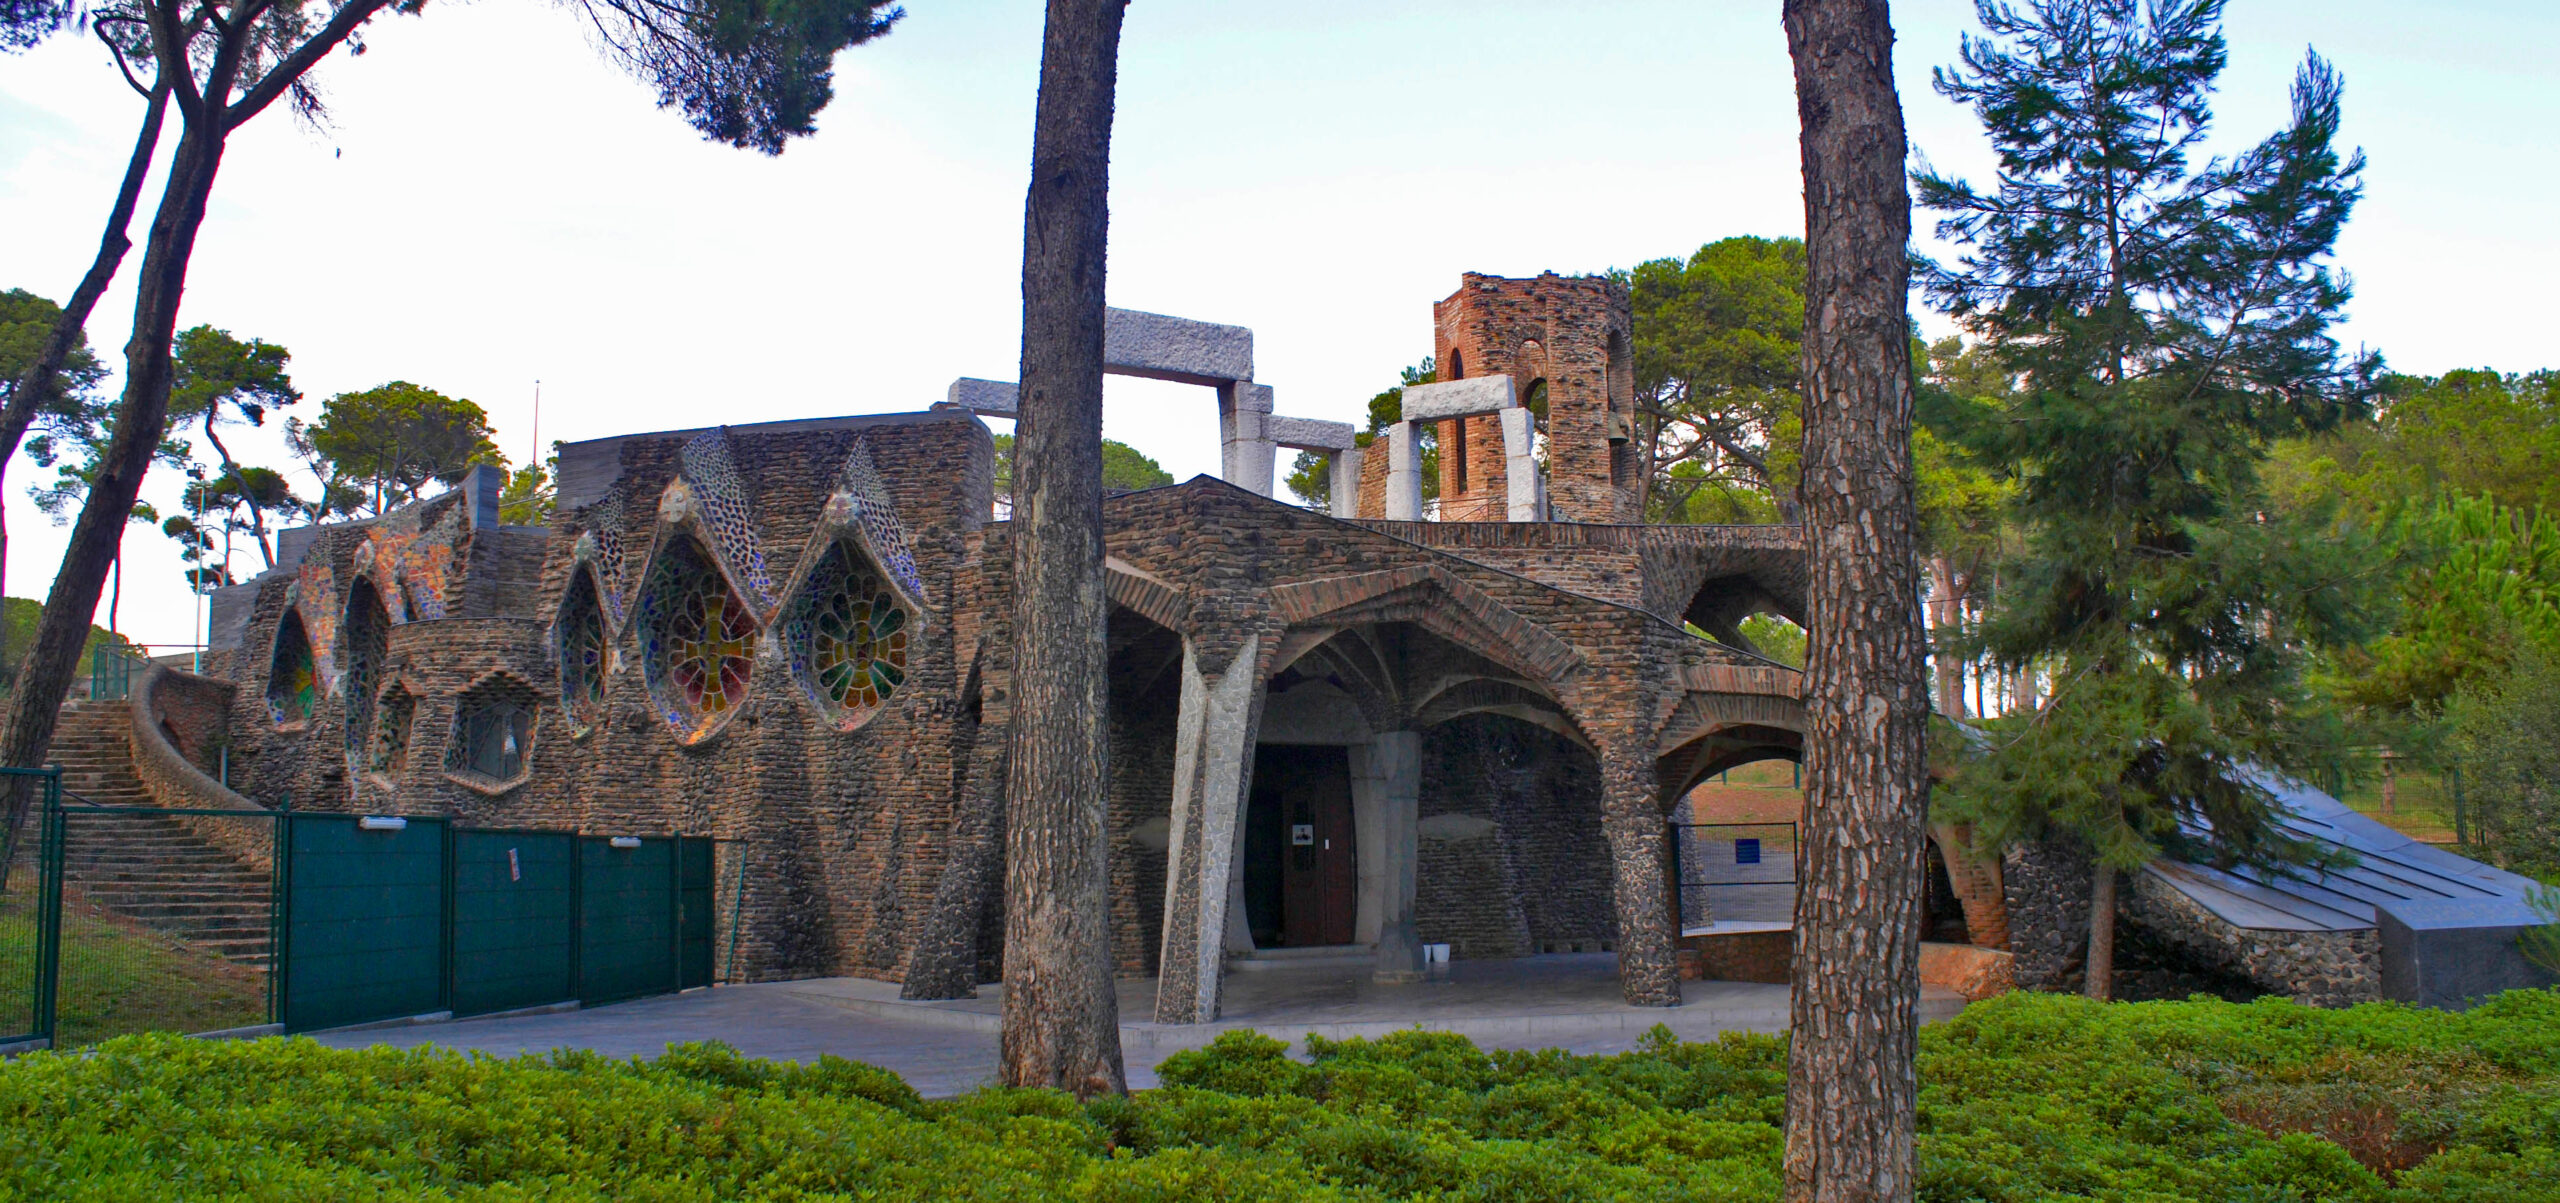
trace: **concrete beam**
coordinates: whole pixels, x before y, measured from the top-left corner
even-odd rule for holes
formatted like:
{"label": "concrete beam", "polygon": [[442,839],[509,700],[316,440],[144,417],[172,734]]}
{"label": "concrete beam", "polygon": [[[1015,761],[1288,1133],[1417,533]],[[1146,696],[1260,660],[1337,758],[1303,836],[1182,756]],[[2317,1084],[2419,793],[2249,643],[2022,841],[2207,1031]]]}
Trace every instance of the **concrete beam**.
{"label": "concrete beam", "polygon": [[1506,374],[1408,386],[1402,393],[1402,418],[1407,421],[1432,421],[1494,413],[1519,406],[1513,383]]}
{"label": "concrete beam", "polygon": [[1346,451],[1355,448],[1354,428],[1346,423],[1291,417],[1274,416],[1267,422],[1266,431],[1270,439],[1278,446],[1301,450],[1322,451]]}
{"label": "concrete beam", "polygon": [[1212,386],[1253,379],[1253,334],[1249,328],[1201,322],[1146,312],[1113,308],[1106,311],[1104,358],[1106,372]]}
{"label": "concrete beam", "polygon": [[948,389],[947,400],[949,404],[983,415],[1011,418],[1018,414],[1018,385],[1014,383],[963,377],[955,380]]}

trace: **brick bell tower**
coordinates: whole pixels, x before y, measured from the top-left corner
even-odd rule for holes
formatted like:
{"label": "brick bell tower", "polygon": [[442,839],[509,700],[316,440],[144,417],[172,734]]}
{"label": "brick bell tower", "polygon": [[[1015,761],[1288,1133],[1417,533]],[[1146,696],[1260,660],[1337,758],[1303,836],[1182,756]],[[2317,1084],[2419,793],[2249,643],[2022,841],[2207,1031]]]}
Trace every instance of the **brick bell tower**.
{"label": "brick bell tower", "polygon": [[[1520,403],[1534,413],[1545,450],[1547,515],[1553,522],[1640,523],[1639,498],[1644,459],[1636,433],[1629,294],[1623,285],[1602,276],[1507,278],[1469,272],[1456,292],[1434,305],[1436,364],[1441,381],[1509,375]],[[1506,496],[1505,453],[1499,423],[1484,415],[1439,422],[1441,521],[1504,521]]]}

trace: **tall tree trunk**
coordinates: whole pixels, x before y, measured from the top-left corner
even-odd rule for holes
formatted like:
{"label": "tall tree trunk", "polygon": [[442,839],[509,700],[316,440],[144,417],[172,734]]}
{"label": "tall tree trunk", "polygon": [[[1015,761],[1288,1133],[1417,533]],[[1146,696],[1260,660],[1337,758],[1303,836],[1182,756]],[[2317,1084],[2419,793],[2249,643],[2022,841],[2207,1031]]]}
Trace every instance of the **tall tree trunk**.
{"label": "tall tree trunk", "polygon": [[[13,385],[6,407],[0,407],[0,475],[4,475],[34,418],[51,400],[55,382],[102,295],[132,245],[127,231],[158,144],[171,92],[165,70],[149,95],[144,118],[92,264],[61,311],[37,357]],[[4,596],[7,543],[4,506],[0,506],[0,596]],[[0,666],[10,663],[5,624],[0,624]],[[0,836],[0,848],[7,845],[7,836]]]}
{"label": "tall tree trunk", "polygon": [[1809,561],[1805,803],[1806,838],[1795,914],[1784,1197],[1794,1203],[1909,1200],[1914,1192],[1915,1065],[1925,801],[1926,644],[1920,605],[1911,458],[1912,382],[1906,312],[1909,217],[1903,121],[1890,69],[1892,34],[1885,0],[1785,0],[1784,19],[1798,88],[1808,260],[1804,346],[1805,409],[1802,483]]}
{"label": "tall tree trunk", "polygon": [[1944,643],[1962,628],[1962,585],[1949,558],[1940,554],[1929,560],[1931,588],[1930,599],[1932,642],[1936,647],[1932,662],[1935,668],[1938,711],[1951,719],[1962,720],[1970,717],[1966,700],[1964,663],[1945,651]]}
{"label": "tall tree trunk", "polygon": [[[173,156],[138,281],[134,321],[126,350],[127,376],[110,438],[75,524],[23,666],[10,691],[4,727],[0,727],[0,765],[35,768],[44,762],[105,582],[151,459],[165,434],[172,375],[172,341],[187,267],[224,148],[224,127],[218,109],[200,124],[190,121]],[[0,888],[34,794],[26,788],[10,789],[5,829],[0,831]]]}
{"label": "tall tree trunk", "polygon": [[2083,993],[2088,997],[2101,1002],[2111,1001],[2114,964],[2114,932],[2118,903],[2116,870],[2101,862],[2093,865],[2089,940]]}
{"label": "tall tree trunk", "polygon": [[1050,0],[1047,11],[1026,218],[1020,406],[1014,458],[1014,688],[1007,792],[1004,993],[999,1072],[1006,1085],[1060,1088],[1084,1097],[1125,1090],[1107,926],[1107,608],[1101,511],[1101,405],[1107,235],[1107,166],[1125,0]]}
{"label": "tall tree trunk", "polygon": [[240,466],[217,435],[216,422],[221,404],[218,400],[208,406],[204,420],[205,435],[220,457],[226,478],[248,507],[253,533],[266,570],[275,568],[275,560],[258,499],[251,496]]}

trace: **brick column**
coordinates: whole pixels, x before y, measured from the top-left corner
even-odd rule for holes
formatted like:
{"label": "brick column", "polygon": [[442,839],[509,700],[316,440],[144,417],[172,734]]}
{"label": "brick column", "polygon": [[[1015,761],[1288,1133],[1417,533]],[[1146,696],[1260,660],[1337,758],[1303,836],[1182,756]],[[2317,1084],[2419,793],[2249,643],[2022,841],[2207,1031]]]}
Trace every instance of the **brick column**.
{"label": "brick column", "polygon": [[1682,1003],[1676,963],[1677,914],[1668,907],[1668,831],[1656,797],[1659,788],[1649,749],[1630,739],[1632,749],[1604,741],[1600,750],[1603,775],[1603,825],[1613,867],[1616,945],[1625,1003],[1632,1006],[1676,1006]]}
{"label": "brick column", "polygon": [[1421,735],[1416,730],[1381,733],[1349,749],[1359,882],[1355,940],[1376,944],[1376,981],[1407,982],[1419,980],[1423,971],[1420,941],[1414,919],[1418,864],[1418,803],[1421,761]]}
{"label": "brick column", "polygon": [[1185,639],[1178,713],[1168,868],[1155,1020],[1160,1023],[1204,1023],[1218,1018],[1224,957],[1241,936],[1241,951],[1252,951],[1250,936],[1243,928],[1240,873],[1235,870],[1243,838],[1242,810],[1249,788],[1263,683],[1257,668],[1259,637],[1249,637],[1226,664],[1213,671],[1203,665],[1194,644]]}

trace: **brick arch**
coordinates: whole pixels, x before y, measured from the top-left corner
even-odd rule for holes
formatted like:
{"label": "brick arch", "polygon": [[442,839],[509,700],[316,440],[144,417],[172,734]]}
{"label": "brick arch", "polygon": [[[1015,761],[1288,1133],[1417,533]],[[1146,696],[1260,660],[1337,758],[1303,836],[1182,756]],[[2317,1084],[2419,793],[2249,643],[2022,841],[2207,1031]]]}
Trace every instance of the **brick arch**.
{"label": "brick arch", "polygon": [[[1354,626],[1404,622],[1426,630],[1471,653],[1516,672],[1550,691],[1579,674],[1586,661],[1571,645],[1437,565],[1421,565],[1279,585],[1271,590],[1273,611],[1289,628]],[[1276,648],[1288,651],[1286,635]]]}
{"label": "brick arch", "polygon": [[1657,758],[1656,773],[1661,786],[1660,803],[1666,811],[1704,779],[1741,765],[1769,759],[1801,760],[1803,735],[1799,730],[1752,723],[1731,723],[1710,730]]}
{"label": "brick arch", "polygon": [[1417,706],[1414,725],[1425,729],[1472,714],[1497,714],[1547,729],[1597,755],[1597,747],[1576,721],[1549,696],[1518,681],[1483,676],[1447,685]]}

